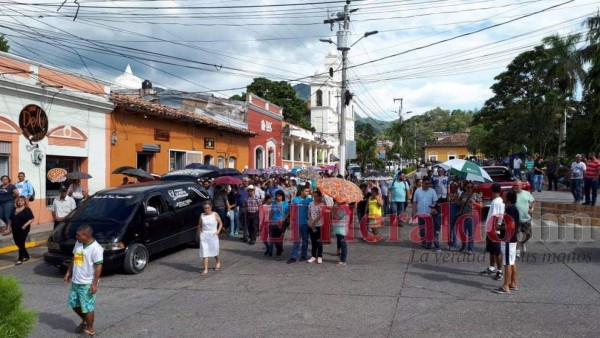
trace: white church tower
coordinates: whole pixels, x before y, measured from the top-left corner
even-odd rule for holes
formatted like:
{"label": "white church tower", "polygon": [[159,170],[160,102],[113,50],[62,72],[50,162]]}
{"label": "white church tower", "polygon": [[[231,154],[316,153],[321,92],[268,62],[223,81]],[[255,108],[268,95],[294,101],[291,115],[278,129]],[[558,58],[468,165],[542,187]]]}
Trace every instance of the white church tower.
{"label": "white church tower", "polygon": [[[343,96],[341,93],[341,55],[336,51],[332,51],[326,56],[324,66],[317,71],[311,82],[311,124],[316,129],[316,133],[326,140],[327,144],[333,146],[333,154],[339,158],[340,133],[340,110],[343,103]],[[356,158],[355,152],[354,129],[354,108],[351,102],[346,111],[346,147],[347,159]],[[329,75],[333,73],[333,77]]]}

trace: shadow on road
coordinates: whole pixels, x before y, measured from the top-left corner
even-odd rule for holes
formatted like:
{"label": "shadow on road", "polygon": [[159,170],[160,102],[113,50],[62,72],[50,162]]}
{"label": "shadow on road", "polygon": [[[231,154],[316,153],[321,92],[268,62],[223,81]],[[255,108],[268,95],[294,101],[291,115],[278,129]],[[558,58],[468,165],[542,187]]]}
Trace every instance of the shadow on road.
{"label": "shadow on road", "polygon": [[[200,261],[195,264],[182,263],[164,262],[158,263],[161,265],[173,268],[181,271],[193,273],[201,273],[203,270],[202,261]],[[214,259],[211,260],[214,261]]]}
{"label": "shadow on road", "polygon": [[58,314],[41,312],[38,315],[39,322],[49,326],[54,329],[62,329],[68,332],[72,332],[78,324],[72,318],[68,318]]}

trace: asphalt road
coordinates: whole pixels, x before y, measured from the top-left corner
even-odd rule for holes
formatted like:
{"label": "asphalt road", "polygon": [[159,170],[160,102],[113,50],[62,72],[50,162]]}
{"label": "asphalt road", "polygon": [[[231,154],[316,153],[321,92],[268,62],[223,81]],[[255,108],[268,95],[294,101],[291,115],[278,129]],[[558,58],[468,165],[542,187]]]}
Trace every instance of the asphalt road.
{"label": "asphalt road", "polygon": [[[373,244],[358,242],[349,244],[348,267],[335,267],[336,258],[329,254],[335,250],[335,244],[325,247],[325,262],[321,265],[301,263],[289,264],[264,258],[262,243],[251,246],[232,240],[221,240],[223,271],[200,277],[201,263],[196,249],[184,247],[154,258],[142,274],[106,273],[100,281],[95,324],[98,337],[256,337],[275,336],[302,337],[311,336],[382,337],[441,336],[596,336],[600,330],[600,256],[599,233],[595,228],[585,242],[532,242],[528,247],[528,253],[518,265],[519,290],[505,296],[490,292],[501,283],[477,273],[487,267],[487,257],[482,254],[483,243],[478,243],[477,254],[469,257],[454,252],[432,253],[407,240],[398,243],[384,242]],[[24,305],[38,312],[39,322],[31,337],[77,337],[72,333],[78,318],[66,306],[67,287],[57,269],[37,260],[45,248],[31,249],[33,260],[20,266],[14,266],[14,253],[0,256],[0,274],[12,274],[20,280],[25,294]],[[402,227],[402,238],[406,238],[413,227]],[[284,257],[288,257],[292,245],[286,243]]]}

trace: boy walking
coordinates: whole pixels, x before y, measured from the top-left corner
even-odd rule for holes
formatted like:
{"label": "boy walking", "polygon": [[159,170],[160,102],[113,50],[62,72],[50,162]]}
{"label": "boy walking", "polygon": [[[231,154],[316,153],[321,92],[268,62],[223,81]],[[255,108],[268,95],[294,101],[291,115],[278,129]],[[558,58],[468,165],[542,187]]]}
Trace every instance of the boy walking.
{"label": "boy walking", "polygon": [[82,320],[76,329],[77,333],[85,333],[90,337],[95,335],[95,329],[93,328],[94,318],[94,309],[98,282],[102,271],[103,255],[103,248],[97,243],[93,237],[93,231],[90,225],[82,225],[77,229],[76,236],[77,241],[73,251],[73,262],[64,277],[65,284],[71,282],[71,286],[68,301],[68,305]]}
{"label": "boy walking", "polygon": [[503,285],[499,288],[492,290],[496,293],[501,294],[509,294],[511,290],[515,291],[518,290],[517,283],[516,255],[517,239],[517,228],[519,224],[519,211],[516,207],[517,196],[514,191],[509,191],[506,196],[506,215],[508,216],[508,220],[503,224],[496,227],[496,229],[500,231],[502,257],[505,273]]}

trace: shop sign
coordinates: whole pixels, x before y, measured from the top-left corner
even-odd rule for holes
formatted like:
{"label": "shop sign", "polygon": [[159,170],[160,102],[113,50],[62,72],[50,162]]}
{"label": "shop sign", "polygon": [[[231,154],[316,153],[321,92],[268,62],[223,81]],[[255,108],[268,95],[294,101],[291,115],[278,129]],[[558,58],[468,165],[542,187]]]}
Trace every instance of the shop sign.
{"label": "shop sign", "polygon": [[42,108],[38,106],[33,104],[29,104],[22,109],[19,116],[19,125],[21,129],[24,136],[31,142],[36,141],[40,141],[46,136],[48,129],[48,119],[46,114]]}
{"label": "shop sign", "polygon": [[272,122],[263,120],[261,122],[261,130],[265,131],[272,132]]}

